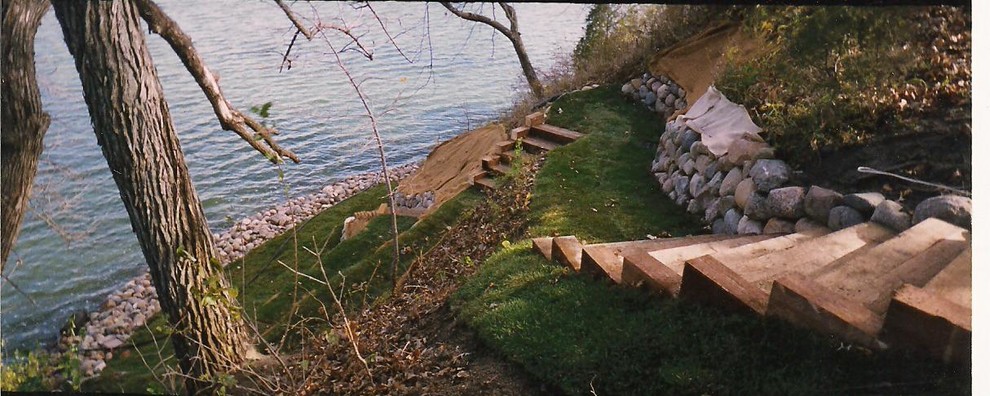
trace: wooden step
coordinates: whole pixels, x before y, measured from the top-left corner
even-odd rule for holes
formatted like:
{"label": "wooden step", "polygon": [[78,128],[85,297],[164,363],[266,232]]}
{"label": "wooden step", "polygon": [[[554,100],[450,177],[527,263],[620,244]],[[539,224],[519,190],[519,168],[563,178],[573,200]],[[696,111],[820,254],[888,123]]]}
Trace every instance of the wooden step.
{"label": "wooden step", "polygon": [[773,279],[785,272],[794,272],[804,274],[812,272],[847,255],[877,244],[892,237],[894,233],[885,227],[875,223],[864,223],[816,238],[804,240],[791,248],[740,262],[730,262],[719,260],[724,264],[741,275],[745,279],[756,284],[766,292],[769,292]]}
{"label": "wooden step", "polygon": [[544,124],[546,119],[546,115],[542,112],[535,112],[525,116],[524,123],[526,127],[531,127],[539,125]]}
{"label": "wooden step", "polygon": [[972,349],[972,310],[943,298],[938,295],[912,285],[904,285],[895,293],[887,311],[881,335],[881,339],[892,347],[908,348],[921,350],[946,362],[959,362],[966,364],[971,361]]}
{"label": "wooden step", "polygon": [[489,170],[494,167],[501,163],[501,157],[497,155],[492,154],[486,156],[482,158],[482,165],[483,169]]}
{"label": "wooden step", "polygon": [[500,176],[508,174],[511,170],[511,166],[501,163],[500,163],[488,169],[490,173],[496,176]]}
{"label": "wooden step", "polygon": [[804,240],[819,237],[827,234],[831,232],[827,227],[817,227],[815,228],[792,234],[780,236],[759,242],[745,245],[713,254],[712,257],[723,262],[738,262],[766,255],[766,254],[791,248]]}
{"label": "wooden step", "polygon": [[548,124],[543,124],[532,127],[529,134],[531,137],[536,136],[544,139],[562,144],[568,144],[584,136],[584,134]]}
{"label": "wooden step", "polygon": [[529,134],[530,128],[527,126],[523,126],[515,128],[510,131],[510,138],[514,146],[514,141],[525,138]]}
{"label": "wooden step", "polygon": [[733,235],[699,235],[675,238],[661,238],[657,239],[597,244],[588,245],[584,247],[581,258],[583,271],[600,276],[607,276],[617,283],[622,283],[623,259],[623,254],[627,252],[656,250],[683,246],[733,238]]}
{"label": "wooden step", "polygon": [[[900,265],[893,271],[883,276],[876,282],[880,289],[895,289],[905,284],[922,287],[937,274],[943,270],[953,259],[965,254],[972,254],[967,251],[971,245],[969,240],[969,233],[966,233],[967,241],[947,240],[942,240],[918,255]],[[867,304],[870,309],[878,313],[885,313],[893,293],[880,294],[874,301]]]}
{"label": "wooden step", "polygon": [[673,297],[678,295],[681,283],[681,275],[675,272],[645,251],[637,250],[623,256],[622,272],[621,276],[623,284],[634,287],[644,287],[659,294]]}
{"label": "wooden step", "polygon": [[827,334],[834,335],[845,341],[872,348],[880,348],[876,338],[882,326],[882,318],[862,304],[829,289],[802,274],[788,273],[773,282],[766,310],[766,315],[781,318],[801,327],[809,328]]}
{"label": "wooden step", "polygon": [[[874,305],[900,287],[900,283],[884,283],[885,276],[893,272],[901,265],[923,253],[941,240],[947,240],[965,243],[966,230],[936,218],[930,218],[881,243],[864,253],[848,259],[840,260],[808,273],[809,277],[825,287],[833,290],[855,301],[868,305]],[[942,261],[931,261],[930,265],[944,268],[953,257],[942,257]]]}
{"label": "wooden step", "polygon": [[563,236],[559,237],[554,237],[552,241],[551,256],[553,260],[561,264],[566,265],[579,272],[582,271],[581,258],[582,245],[575,236]]}
{"label": "wooden step", "polygon": [[536,154],[552,150],[560,146],[560,144],[537,137],[533,136],[528,136],[522,140],[524,149],[528,152]]}
{"label": "wooden step", "polygon": [[926,284],[923,288],[926,292],[939,296],[939,297],[963,307],[972,309],[972,251],[969,247]]}
{"label": "wooden step", "polygon": [[711,256],[702,257],[688,260],[683,271],[679,293],[680,298],[734,311],[751,312],[762,315],[765,313],[769,296],[750,282],[744,279],[740,275]]}
{"label": "wooden step", "polygon": [[537,238],[532,238],[532,250],[540,254],[548,260],[552,260],[552,237],[541,237]]}
{"label": "wooden step", "polygon": [[483,189],[487,189],[490,190],[495,189],[496,185],[494,179],[486,175],[486,176],[479,178],[474,181],[474,185],[479,187]]}
{"label": "wooden step", "polygon": [[675,273],[679,275],[682,273],[686,261],[690,259],[712,254],[742,246],[771,239],[775,237],[774,235],[751,235],[747,236],[739,236],[729,239],[660,250],[653,251],[649,252],[650,256],[669,268]]}

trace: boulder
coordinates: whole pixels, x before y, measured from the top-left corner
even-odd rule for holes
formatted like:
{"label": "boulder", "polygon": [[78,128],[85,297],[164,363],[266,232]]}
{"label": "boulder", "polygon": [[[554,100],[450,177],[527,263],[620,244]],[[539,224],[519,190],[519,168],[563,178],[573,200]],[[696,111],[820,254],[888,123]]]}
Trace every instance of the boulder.
{"label": "boulder", "polygon": [[697,132],[689,128],[686,128],[683,134],[680,145],[680,149],[690,153],[691,146],[697,142],[701,141],[701,135]]}
{"label": "boulder", "polygon": [[828,227],[833,230],[840,230],[866,221],[862,213],[852,207],[841,205],[831,209],[828,221]]}
{"label": "boulder", "polygon": [[898,232],[907,230],[912,224],[912,217],[904,210],[903,206],[896,202],[890,200],[886,200],[878,205],[871,216],[870,221],[886,226]]}
{"label": "boulder", "polygon": [[654,105],[654,109],[657,113],[661,113],[665,112],[668,108],[663,101],[656,100]]}
{"label": "boulder", "polygon": [[703,202],[700,198],[691,199],[688,203],[687,208],[688,212],[695,215],[700,214],[705,211],[705,205],[704,207]]}
{"label": "boulder", "polygon": [[643,99],[644,103],[648,106],[653,106],[657,100],[657,95],[652,92],[648,91],[645,95]]}
{"label": "boulder", "polygon": [[713,234],[719,234],[723,235],[727,234],[731,234],[731,233],[723,218],[717,218],[712,224],[712,230]]}
{"label": "boulder", "polygon": [[878,204],[886,200],[882,194],[874,192],[862,193],[848,194],[843,197],[843,205],[848,206],[868,215],[872,214]]}
{"label": "boulder", "polygon": [[717,172],[710,178],[706,184],[707,190],[713,193],[713,195],[717,195],[724,177],[722,172]]}
{"label": "boulder", "polygon": [[633,89],[638,91],[642,85],[643,82],[642,79],[634,79],[630,81],[630,83]]}
{"label": "boulder", "polygon": [[753,177],[757,190],[763,192],[768,192],[773,189],[779,187],[790,178],[790,168],[787,164],[780,160],[762,159],[758,159],[753,165],[748,175]]}
{"label": "boulder", "polygon": [[725,234],[736,234],[740,220],[741,220],[742,216],[735,208],[727,210],[723,218],[725,223],[726,230]]}
{"label": "boulder", "polygon": [[733,195],[738,184],[743,180],[743,176],[741,172],[741,169],[737,167],[733,167],[732,169],[728,171],[722,181],[722,183],[717,193],[721,196]]}
{"label": "boulder", "polygon": [[745,138],[739,138],[728,146],[725,157],[732,165],[737,166],[742,165],[744,161],[750,160],[754,159],[757,153],[762,149],[770,147],[767,143],[760,141],[749,140]]}
{"label": "boulder", "polygon": [[740,208],[745,208],[747,204],[748,200],[750,196],[756,189],[755,184],[752,178],[746,178],[737,184],[737,185],[733,194],[735,198],[737,206]]}
{"label": "boulder", "polygon": [[711,223],[720,216],[724,215],[729,209],[735,208],[735,200],[731,197],[720,197],[720,198],[712,200],[706,208],[704,219],[706,223]]}
{"label": "boulder", "polygon": [[806,215],[821,223],[827,223],[830,210],[834,207],[842,203],[843,199],[842,195],[832,190],[823,188],[818,186],[811,186],[806,193],[804,201],[804,211]]}
{"label": "boulder", "polygon": [[823,223],[818,223],[810,218],[806,217],[800,219],[795,223],[794,228],[795,232],[801,232],[822,227],[823,227]]}
{"label": "boulder", "polygon": [[761,221],[774,217],[769,203],[769,199],[758,192],[753,191],[750,196],[744,209],[744,215],[754,220]]}
{"label": "boulder", "polygon": [[706,190],[706,182],[702,174],[696,173],[691,177],[689,184],[689,193],[694,197],[698,197],[702,192]]}
{"label": "boulder", "polygon": [[805,189],[802,187],[784,187],[771,190],[768,195],[768,204],[773,217],[778,217],[796,220],[804,216],[804,209]]}
{"label": "boulder", "polygon": [[763,231],[764,234],[790,234],[795,232],[795,223],[790,221],[775,217],[768,220],[765,225]]}
{"label": "boulder", "polygon": [[743,235],[750,234],[761,234],[763,229],[763,225],[760,221],[753,220],[746,216],[743,216],[737,225],[737,234]]}
{"label": "boulder", "polygon": [[692,159],[687,159],[681,167],[682,172],[689,176],[695,173],[695,161]]}
{"label": "boulder", "polygon": [[709,164],[704,171],[704,174],[707,179],[712,179],[715,174],[721,172],[719,169],[719,165],[716,160],[713,159]]}
{"label": "boulder", "polygon": [[690,155],[689,153],[684,153],[679,156],[676,161],[677,166],[683,171],[686,169],[686,165],[687,161],[691,160]]}
{"label": "boulder", "polygon": [[690,179],[686,176],[679,175],[674,177],[674,190],[678,196],[685,196],[688,192]]}
{"label": "boulder", "polygon": [[695,158],[694,167],[697,173],[703,174],[708,167],[708,165],[712,162],[712,158],[706,155],[700,155]]}
{"label": "boulder", "polygon": [[917,224],[931,216],[968,229],[972,228],[971,218],[972,208],[972,199],[956,195],[946,195],[944,196],[934,197],[924,200],[916,207],[912,223]]}
{"label": "boulder", "polygon": [[662,189],[664,193],[671,193],[674,189],[674,177],[668,177],[662,184]]}

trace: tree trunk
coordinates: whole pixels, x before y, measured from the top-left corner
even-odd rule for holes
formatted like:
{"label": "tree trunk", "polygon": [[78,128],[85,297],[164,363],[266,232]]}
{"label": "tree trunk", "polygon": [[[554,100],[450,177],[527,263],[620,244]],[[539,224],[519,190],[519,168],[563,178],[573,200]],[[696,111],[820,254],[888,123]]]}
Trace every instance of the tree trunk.
{"label": "tree trunk", "polygon": [[519,60],[528,83],[530,86],[533,93],[536,98],[543,98],[543,87],[532,65],[521,38],[521,34],[517,31],[513,31],[512,34],[509,38],[512,43]]}
{"label": "tree trunk", "polygon": [[43,149],[43,139],[50,122],[48,114],[43,111],[36,76],[34,61],[34,45],[37,29],[43,16],[48,10],[49,4],[47,0],[4,0],[2,4],[2,32],[0,38],[2,49],[2,62],[0,98],[0,176],[2,174],[0,212],[0,272],[2,272],[8,257],[17,238],[37,171],[38,162]]}
{"label": "tree trunk", "polygon": [[52,1],[67,45],[75,60],[96,136],[114,178],[147,262],[163,309],[174,329],[171,338],[183,372],[188,376],[186,383],[189,393],[202,391],[206,382],[218,380],[217,376],[239,366],[250,347],[240,316],[240,308],[232,297],[230,285],[216,257],[216,250],[199,200],[191,182],[152,58],[146,46],[138,13],[131,2],[58,0]]}

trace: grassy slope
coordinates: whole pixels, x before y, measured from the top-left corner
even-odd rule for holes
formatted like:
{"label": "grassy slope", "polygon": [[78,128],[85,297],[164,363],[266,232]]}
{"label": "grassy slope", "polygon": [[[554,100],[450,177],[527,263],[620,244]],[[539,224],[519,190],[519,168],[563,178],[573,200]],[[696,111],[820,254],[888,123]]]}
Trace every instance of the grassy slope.
{"label": "grassy slope", "polygon": [[[299,271],[321,279],[318,263],[322,262],[332,284],[341,285],[338,271],[345,273],[353,303],[374,299],[389,290],[388,266],[391,261],[390,217],[384,216],[374,219],[365,231],[346,241],[340,242],[341,228],[344,219],[357,211],[374,209],[384,201],[385,187],[379,186],[358,194],[322,212],[307,222],[259,246],[242,259],[228,266],[228,274],[240,294],[240,301],[268,340],[273,342],[282,336],[288,314],[291,310],[294,274],[279,264],[277,259],[293,267],[297,256]],[[146,367],[156,365],[163,360],[174,365],[173,351],[167,337],[167,327],[163,316],[157,315],[147,328],[136,332],[131,340],[137,347],[118,350],[102,375],[86,384],[83,390],[98,392],[127,392],[164,391]],[[414,224],[414,218],[399,217],[400,243],[410,248],[410,253],[401,255],[400,270],[411,261],[416,253],[427,250],[439,241],[433,236],[456,222],[463,213],[481,201],[483,195],[473,190],[458,195],[429,216]],[[298,317],[321,318],[320,305],[302,290]],[[326,288],[312,281],[301,279],[300,288],[308,289],[326,304],[333,302]],[[321,253],[321,262],[303,247]],[[323,326],[322,321],[309,322],[310,326]],[[159,376],[165,371],[163,366],[154,371]],[[377,263],[383,263],[376,273]],[[378,274],[369,282],[372,273]]]}
{"label": "grassy slope", "polygon": [[[857,350],[840,350],[836,342],[776,321],[728,314],[674,300],[660,300],[641,291],[613,286],[605,282],[576,275],[531,253],[525,240],[490,257],[476,276],[468,280],[451,301],[462,319],[476,331],[481,340],[552,388],[567,394],[587,394],[593,387],[597,394],[726,394],[903,393],[907,392],[966,393],[970,381],[968,373],[927,360],[890,352],[872,358]],[[651,155],[641,156],[636,150],[644,139],[656,139],[660,122],[655,116],[619,99],[616,86],[566,96],[553,107],[551,122],[593,135],[551,153],[536,182],[530,235],[573,234],[594,241],[642,238],[644,233],[667,230],[676,236],[694,229],[684,213],[660,195],[646,171]],[[602,199],[606,197],[629,197],[602,216]],[[580,179],[596,183],[593,189],[571,183]],[[630,170],[633,174],[615,172],[615,168]],[[599,208],[596,214],[588,206]]]}

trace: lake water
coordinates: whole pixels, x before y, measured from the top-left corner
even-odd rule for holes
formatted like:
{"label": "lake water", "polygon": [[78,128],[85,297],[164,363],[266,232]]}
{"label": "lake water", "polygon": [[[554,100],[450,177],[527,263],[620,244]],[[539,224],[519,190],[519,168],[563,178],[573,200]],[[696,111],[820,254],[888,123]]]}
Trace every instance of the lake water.
{"label": "lake water", "polygon": [[[226,229],[235,221],[295,196],[311,193],[345,176],[376,170],[378,161],[364,110],[322,37],[307,43],[301,35],[291,52],[292,70],[278,70],[295,30],[273,1],[216,1],[203,2],[160,0],[161,7],[193,38],[197,49],[212,70],[219,75],[226,97],[240,110],[273,101],[269,122],[280,131],[279,142],[299,155],[303,163],[285,165],[284,181],[279,181],[278,170],[233,133],[221,130],[206,98],[161,37],[146,36],[161,79],[192,177],[214,233]],[[0,290],[0,320],[4,349],[27,348],[56,339],[57,329],[73,311],[96,309],[106,295],[147,268],[92,129],[77,74],[53,12],[48,12],[39,30],[36,45],[36,61],[44,108],[51,116],[31,207],[8,263],[8,276],[19,290],[5,283]],[[514,95],[528,89],[509,41],[486,26],[456,19],[438,4],[406,3],[372,3],[410,63],[394,48],[368,10],[356,10],[346,3],[295,3],[293,9],[309,20],[349,27],[375,55],[370,62],[350,47],[342,53],[345,64],[359,81],[377,116],[391,166],[421,160],[435,144],[492,120],[511,106]],[[581,36],[589,5],[531,4],[516,5],[522,37],[537,70],[547,70],[569,53]],[[328,39],[340,50],[346,42],[338,32],[327,32]],[[480,13],[479,3],[468,7]]]}

